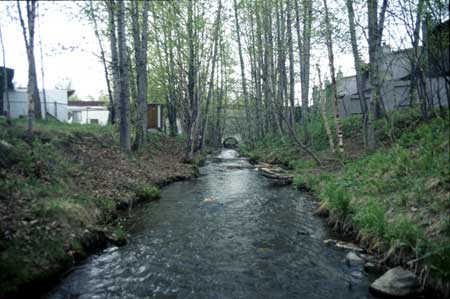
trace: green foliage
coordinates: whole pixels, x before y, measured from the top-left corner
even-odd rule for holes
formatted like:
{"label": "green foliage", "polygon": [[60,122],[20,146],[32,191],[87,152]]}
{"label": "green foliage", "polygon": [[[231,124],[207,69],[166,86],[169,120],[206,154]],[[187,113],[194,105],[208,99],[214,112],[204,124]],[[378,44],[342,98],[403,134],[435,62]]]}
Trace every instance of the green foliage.
{"label": "green foliage", "polygon": [[141,186],[136,189],[135,194],[136,198],[141,201],[145,201],[152,200],[160,198],[160,190],[158,187],[154,186]]}
{"label": "green foliage", "polygon": [[321,198],[327,202],[330,210],[337,215],[340,219],[346,219],[353,212],[353,208],[351,206],[351,199],[347,190],[334,182],[330,182],[326,184],[326,186],[321,194]]}
{"label": "green foliage", "polygon": [[372,198],[366,200],[359,206],[356,209],[355,215],[353,216],[353,220],[358,228],[365,234],[372,235],[382,240],[385,236],[387,227],[387,221],[385,217],[386,211],[384,205],[380,202]]}
{"label": "green foliage", "polygon": [[258,154],[254,152],[249,152],[248,155],[249,163],[254,164],[256,164],[258,162],[259,158]]}
{"label": "green foliage", "polygon": [[389,224],[386,236],[386,238],[392,242],[397,242],[397,244],[408,246],[414,249],[420,242],[424,242],[425,238],[424,232],[410,219],[403,216],[398,216]]}

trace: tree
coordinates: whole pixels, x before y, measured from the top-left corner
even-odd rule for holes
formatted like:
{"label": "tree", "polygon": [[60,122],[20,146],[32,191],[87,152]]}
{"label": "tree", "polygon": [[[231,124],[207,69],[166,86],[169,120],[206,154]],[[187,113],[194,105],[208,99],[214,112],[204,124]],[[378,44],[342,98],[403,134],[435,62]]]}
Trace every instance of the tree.
{"label": "tree", "polygon": [[359,54],[356,34],[355,23],[355,16],[353,6],[353,0],[346,0],[346,4],[347,8],[351,41],[352,52],[354,60],[354,64],[356,75],[357,91],[363,117],[362,124],[363,122],[363,141],[366,148],[367,148],[368,124],[368,111],[367,102],[363,92],[364,88],[364,84],[362,74],[362,66],[361,59]]}
{"label": "tree", "polygon": [[[109,76],[108,65],[104,48],[97,20],[97,16],[94,9],[93,0],[89,0],[89,6],[88,17],[92,20],[94,27],[94,32],[99,46],[100,52],[100,56],[103,66],[107,88],[109,104],[108,108],[110,112],[108,122],[114,125],[116,117],[115,114],[116,113],[115,108],[115,100],[113,94],[110,80]],[[106,4],[107,5],[113,5],[112,3]]]}
{"label": "tree", "polygon": [[371,87],[371,95],[369,105],[367,126],[368,128],[367,136],[368,148],[371,151],[375,150],[377,147],[374,125],[377,113],[377,106],[380,106],[381,98],[380,91],[379,68],[379,49],[381,45],[382,28],[384,21],[384,14],[387,4],[387,0],[383,0],[383,5],[379,24],[377,15],[378,5],[377,0],[367,0],[368,30],[369,58],[369,75]]}
{"label": "tree", "polygon": [[331,152],[335,153],[335,149],[334,140],[328,121],[328,119],[326,111],[326,102],[327,98],[323,93],[323,87],[320,68],[319,64],[316,65],[319,84],[319,100],[320,110],[323,122],[324,122],[325,131],[327,135]]}
{"label": "tree", "polygon": [[147,123],[147,89],[148,85],[147,78],[147,62],[148,40],[148,15],[149,5],[148,1],[144,1],[141,10],[142,13],[141,22],[139,20],[139,3],[135,1],[131,1],[132,17],[132,26],[134,46],[135,56],[136,80],[137,89],[136,130],[135,148],[138,150],[144,146],[146,141]]}
{"label": "tree", "polygon": [[[295,83],[294,58],[294,54],[292,34],[292,20],[291,16],[292,12],[291,3],[292,0],[287,0],[287,39],[289,54],[289,84],[290,90],[289,94],[290,110],[290,125],[294,127],[295,125]],[[306,129],[306,121],[304,125]]]}
{"label": "tree", "polygon": [[[2,31],[0,25],[0,42],[2,51],[3,63],[3,82],[0,84],[3,84],[3,90],[4,94],[2,96],[5,101],[6,99],[6,110],[7,110],[6,114],[7,120],[7,124],[11,124],[10,107],[9,95],[8,90],[8,76],[6,66],[5,48],[4,47]],[[1,111],[3,111],[3,107],[1,107]]]}
{"label": "tree", "polygon": [[222,4],[221,0],[219,0],[216,22],[213,40],[214,40],[212,59],[212,69],[210,75],[208,92],[206,100],[206,104],[201,131],[201,137],[200,150],[204,146],[206,137],[205,132],[208,120],[208,116],[209,108],[213,91],[215,77],[214,77],[216,65],[217,63],[218,49],[219,33],[221,26],[221,16]]}
{"label": "tree", "polygon": [[333,100],[333,105],[335,120],[336,131],[338,144],[338,150],[340,153],[344,153],[343,140],[343,136],[340,117],[336,81],[334,61],[333,44],[329,14],[327,0],[323,0],[324,8],[325,35],[328,54],[330,71],[331,83],[332,94]]}
{"label": "tree", "polygon": [[26,9],[27,25],[26,25],[22,14],[20,1],[17,1],[18,12],[27,54],[28,62],[28,83],[27,87],[28,101],[28,130],[29,134],[32,134],[34,118],[40,119],[42,116],[38,90],[34,51],[34,44],[35,22],[37,11],[37,0],[26,0]]}
{"label": "tree", "polygon": [[295,0],[296,22],[297,38],[300,63],[301,88],[302,104],[302,122],[304,135],[307,142],[309,141],[308,127],[308,109],[309,103],[308,96],[309,94],[310,66],[311,32],[312,20],[312,0],[302,0],[303,10],[303,34],[300,33],[300,12],[298,2],[300,0]]}
{"label": "tree", "polygon": [[[240,27],[238,15],[238,6],[236,0],[233,0],[234,6],[235,21],[236,31],[236,36],[238,44],[238,49],[240,65],[241,75],[242,87],[242,91],[244,99],[244,104],[246,120],[249,127],[252,128],[252,124],[251,124],[250,120],[250,116],[248,98],[247,86],[246,82],[245,73],[245,69],[242,51],[241,39],[240,34]],[[248,132],[250,140],[253,137],[252,129]]]}
{"label": "tree", "polygon": [[117,0],[109,0],[111,1],[106,1],[106,3],[108,14],[108,24],[110,44],[111,60],[112,85],[113,110],[114,112],[111,116],[112,123],[118,122],[120,117],[120,93],[119,70],[119,61],[117,45],[117,28],[116,24],[117,6]]}
{"label": "tree", "polygon": [[118,45],[119,67],[119,84],[120,106],[120,144],[121,148],[124,152],[129,153],[131,149],[130,110],[130,91],[129,84],[130,82],[128,58],[126,51],[125,18],[125,5],[124,0],[119,0],[118,3],[117,17],[118,33]]}

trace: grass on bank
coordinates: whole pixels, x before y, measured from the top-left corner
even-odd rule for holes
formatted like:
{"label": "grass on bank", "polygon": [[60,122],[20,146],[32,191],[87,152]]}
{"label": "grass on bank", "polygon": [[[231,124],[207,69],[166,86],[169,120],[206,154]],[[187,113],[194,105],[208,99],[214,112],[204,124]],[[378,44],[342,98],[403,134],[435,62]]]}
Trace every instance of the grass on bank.
{"label": "grass on bank", "polygon": [[[359,239],[370,245],[372,250],[378,252],[402,253],[405,259],[417,259],[419,263],[424,263],[433,276],[447,283],[450,281],[450,175],[449,152],[449,125],[448,114],[444,117],[436,117],[426,122],[421,121],[417,112],[410,110],[394,112],[390,117],[395,121],[393,127],[389,130],[384,121],[377,123],[378,136],[381,141],[380,149],[372,154],[365,154],[362,148],[360,118],[352,117],[344,119],[343,126],[347,155],[344,159],[344,166],[335,165],[318,168],[291,143],[269,137],[261,142],[255,149],[242,149],[252,159],[279,163],[289,167],[295,171],[294,185],[311,189],[328,208],[335,223],[348,224],[359,232]],[[332,155],[327,149],[328,141],[321,122],[316,122],[310,126],[313,141],[312,148],[324,159]],[[404,259],[396,262],[406,262]]]}
{"label": "grass on bank", "polygon": [[[48,284],[49,280],[54,278],[76,258],[84,256],[86,248],[92,247],[92,242],[101,242],[96,234],[101,227],[111,222],[117,213],[116,209],[119,202],[112,193],[111,198],[96,194],[96,185],[102,182],[88,180],[83,159],[78,159],[76,155],[92,155],[86,152],[73,152],[72,145],[78,143],[86,150],[94,146],[95,150],[105,150],[105,154],[118,150],[114,128],[109,126],[69,124],[52,121],[35,121],[33,138],[28,137],[25,120],[14,120],[11,126],[7,125],[4,117],[0,117],[0,297],[19,291],[25,286],[37,287]],[[136,188],[136,194],[143,200],[159,197],[159,189],[153,185],[140,188],[141,184],[128,180],[127,188]],[[152,137],[151,143],[157,146],[162,136]],[[120,229],[112,229],[114,235],[120,236]],[[104,169],[104,175],[111,175],[108,169]],[[80,181],[85,186],[93,185],[86,189],[80,186]]]}

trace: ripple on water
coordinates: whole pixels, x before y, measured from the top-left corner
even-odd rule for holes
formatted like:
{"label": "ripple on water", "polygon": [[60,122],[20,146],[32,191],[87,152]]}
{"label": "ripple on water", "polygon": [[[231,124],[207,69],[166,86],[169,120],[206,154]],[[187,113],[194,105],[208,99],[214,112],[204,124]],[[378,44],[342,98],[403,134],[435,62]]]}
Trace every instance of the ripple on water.
{"label": "ripple on water", "polygon": [[367,291],[368,282],[365,276],[346,267],[344,260],[345,252],[339,252],[322,244],[328,234],[321,220],[312,216],[313,205],[298,191],[285,187],[272,187],[267,180],[249,167],[248,161],[238,158],[237,152],[225,149],[217,157],[209,159],[201,170],[202,176],[195,180],[176,183],[163,189],[161,201],[136,209],[130,217],[133,229],[129,243],[122,248],[111,247],[96,256],[90,258],[70,275],[47,296],[52,299],[73,298],[106,298],[110,299],[137,298],[341,298],[371,298]]}

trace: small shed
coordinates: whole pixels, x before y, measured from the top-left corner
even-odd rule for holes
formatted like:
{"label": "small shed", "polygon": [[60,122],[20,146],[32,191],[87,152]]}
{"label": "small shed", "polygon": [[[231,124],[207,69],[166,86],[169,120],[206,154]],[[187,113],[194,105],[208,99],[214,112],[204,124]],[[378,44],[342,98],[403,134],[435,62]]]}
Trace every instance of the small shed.
{"label": "small shed", "polygon": [[147,128],[148,130],[152,129],[161,130],[163,129],[163,105],[161,104],[148,104],[147,107]]}

